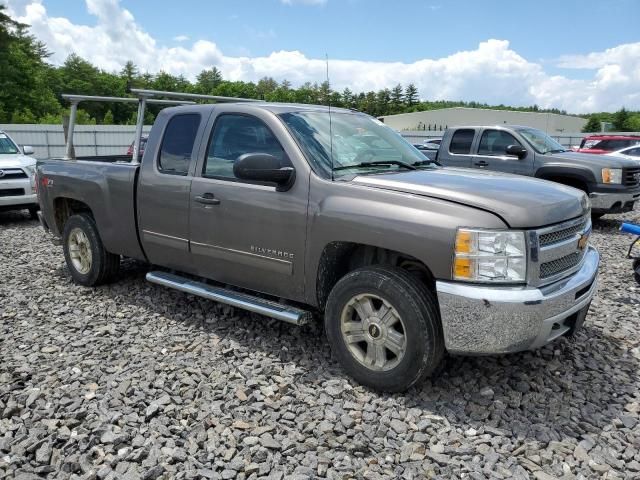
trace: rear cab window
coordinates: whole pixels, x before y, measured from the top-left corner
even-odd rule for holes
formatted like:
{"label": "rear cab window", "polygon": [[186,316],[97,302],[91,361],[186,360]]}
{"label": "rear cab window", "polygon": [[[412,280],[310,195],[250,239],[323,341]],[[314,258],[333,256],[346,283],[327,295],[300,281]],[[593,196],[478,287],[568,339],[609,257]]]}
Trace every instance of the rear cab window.
{"label": "rear cab window", "polygon": [[158,158],[157,165],[160,172],[165,174],[186,176],[188,174],[194,149],[194,145],[201,119],[199,114],[191,113],[189,114],[181,114],[173,116],[169,121],[165,130]]}
{"label": "rear cab window", "polygon": [[472,146],[476,131],[473,129],[459,129],[454,132],[451,139],[449,147],[449,153],[454,154],[470,154]]}

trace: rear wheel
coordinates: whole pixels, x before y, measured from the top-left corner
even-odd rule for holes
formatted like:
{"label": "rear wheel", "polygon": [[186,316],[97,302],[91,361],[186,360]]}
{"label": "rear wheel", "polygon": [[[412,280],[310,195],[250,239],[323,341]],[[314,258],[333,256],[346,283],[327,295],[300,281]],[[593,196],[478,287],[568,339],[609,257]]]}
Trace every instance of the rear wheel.
{"label": "rear wheel", "polygon": [[636,259],[633,263],[634,277],[635,281],[639,284],[640,284],[640,259]]}
{"label": "rear wheel", "polygon": [[338,282],[329,295],[325,313],[325,329],[334,354],[347,373],[363,385],[385,391],[403,391],[417,384],[436,369],[444,354],[444,344],[441,326],[434,296],[419,280],[400,268],[385,266],[364,267],[349,273]]}
{"label": "rear wheel", "polygon": [[90,214],[82,213],[71,216],[65,223],[63,235],[63,247],[66,262],[72,277],[78,283],[85,286],[93,286],[109,282],[114,278],[119,269],[120,257],[105,250],[94,221]]}

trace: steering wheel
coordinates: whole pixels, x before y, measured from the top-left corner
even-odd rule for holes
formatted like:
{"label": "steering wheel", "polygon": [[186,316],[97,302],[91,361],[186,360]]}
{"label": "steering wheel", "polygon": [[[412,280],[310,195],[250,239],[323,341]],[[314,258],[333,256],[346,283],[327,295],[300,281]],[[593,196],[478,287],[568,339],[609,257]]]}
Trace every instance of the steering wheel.
{"label": "steering wheel", "polygon": [[360,151],[356,156],[354,160],[355,163],[364,163],[370,161],[375,157],[376,153],[371,149],[367,149]]}

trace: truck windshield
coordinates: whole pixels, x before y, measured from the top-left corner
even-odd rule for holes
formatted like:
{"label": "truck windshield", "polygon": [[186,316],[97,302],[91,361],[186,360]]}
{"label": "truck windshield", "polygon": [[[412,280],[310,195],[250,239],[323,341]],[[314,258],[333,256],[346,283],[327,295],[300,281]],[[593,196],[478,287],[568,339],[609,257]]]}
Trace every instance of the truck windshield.
{"label": "truck windshield", "polygon": [[290,112],[279,115],[295,138],[308,159],[320,174],[330,178],[333,170],[334,175],[348,175],[377,172],[381,170],[390,171],[426,166],[431,163],[426,157],[397,133],[376,119],[360,113],[332,112],[330,120],[328,112]]}
{"label": "truck windshield", "polygon": [[538,153],[544,154],[549,153],[559,153],[567,150],[559,143],[540,130],[532,128],[526,128],[524,129],[519,129],[518,131]]}
{"label": "truck windshield", "polygon": [[0,154],[14,154],[18,153],[18,148],[6,134],[0,132]]}

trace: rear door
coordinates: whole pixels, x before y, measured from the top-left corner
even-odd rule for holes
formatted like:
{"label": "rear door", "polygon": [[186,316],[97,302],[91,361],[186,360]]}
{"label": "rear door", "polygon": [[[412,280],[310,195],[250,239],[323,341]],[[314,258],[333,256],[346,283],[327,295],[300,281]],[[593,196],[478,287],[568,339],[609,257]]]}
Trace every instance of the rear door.
{"label": "rear door", "polygon": [[[437,160],[447,166],[461,167],[470,168],[472,159],[472,148],[476,132],[474,128],[461,128],[455,130],[452,134],[450,142],[447,145],[441,145],[438,151]],[[443,152],[443,146],[448,150]]]}
{"label": "rear door", "polygon": [[197,155],[195,145],[199,145],[207,120],[201,110],[172,115],[166,111],[161,112],[150,135],[158,135],[157,143],[149,141],[149,145],[160,145],[154,152],[149,151],[145,154],[141,169],[138,190],[138,208],[139,228],[144,250],[150,263],[189,272],[191,268],[191,259],[188,240],[189,227],[190,192]]}
{"label": "rear door", "polygon": [[[199,275],[225,283],[291,299],[304,298],[304,257],[309,181],[309,177],[300,163],[302,159],[283,126],[270,112],[255,109],[248,113],[237,113],[242,108],[235,106],[232,110],[220,105],[217,115],[210,120],[213,125],[192,186],[191,197],[190,237],[194,265]],[[242,181],[234,176],[233,169],[234,160],[245,153],[268,153],[279,159],[282,166],[293,166],[296,170],[295,184],[287,191],[277,191],[274,184]]]}
{"label": "rear door", "polygon": [[521,159],[516,156],[506,154],[505,149],[510,145],[519,145],[527,148],[510,133],[504,130],[496,129],[484,129],[481,134],[477,148],[477,152],[473,157],[473,167],[483,169],[526,175],[531,175],[533,171],[534,154],[530,151],[526,157]]}

